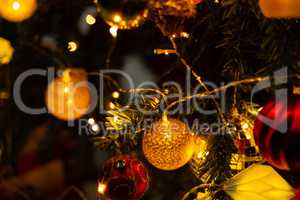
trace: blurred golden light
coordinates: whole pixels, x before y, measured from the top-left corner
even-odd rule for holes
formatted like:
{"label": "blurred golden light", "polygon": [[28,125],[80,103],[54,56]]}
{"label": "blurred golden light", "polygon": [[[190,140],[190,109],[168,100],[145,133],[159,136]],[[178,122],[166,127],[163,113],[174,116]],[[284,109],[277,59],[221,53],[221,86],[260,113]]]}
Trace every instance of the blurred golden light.
{"label": "blurred golden light", "polygon": [[87,24],[92,25],[96,23],[96,18],[93,16],[89,14],[88,14],[85,19]]}
{"label": "blurred golden light", "polygon": [[114,103],[112,102],[109,103],[109,108],[111,109],[115,109],[116,107]]}
{"label": "blurred golden light", "polygon": [[300,1],[298,0],[259,0],[259,5],[262,12],[266,17],[273,18],[299,18],[300,16]]}
{"label": "blurred golden light", "polygon": [[100,129],[98,124],[94,124],[93,126],[92,124],[92,129],[94,132],[98,132]]}
{"label": "blurred golden light", "polygon": [[98,193],[103,195],[104,194],[107,187],[107,185],[103,183],[98,183]]}
{"label": "blurred golden light", "polygon": [[95,120],[93,118],[89,118],[88,120],[88,124],[93,125],[95,124]]}
{"label": "blurred golden light", "polygon": [[64,87],[64,92],[67,93],[71,90],[70,89],[69,87]]}
{"label": "blurred golden light", "polygon": [[22,7],[21,6],[19,2],[18,1],[14,1],[12,5],[12,8],[17,11],[18,10]]}
{"label": "blurred golden light", "polygon": [[71,52],[75,52],[78,48],[78,44],[74,41],[70,41],[69,43],[68,41],[68,50]]}
{"label": "blurred golden light", "polygon": [[190,36],[190,34],[186,32],[182,32],[181,31],[180,36],[184,38],[189,38]]}
{"label": "blurred golden light", "polygon": [[118,27],[116,26],[112,26],[109,31],[111,35],[115,38],[117,37],[118,29]]}
{"label": "blurred golden light", "polygon": [[112,97],[116,99],[120,97],[120,93],[116,91],[112,93]]}
{"label": "blurred golden light", "polygon": [[114,122],[117,122],[118,118],[117,116],[114,116],[113,119]]}
{"label": "blurred golden light", "polygon": [[122,18],[119,14],[117,14],[113,16],[113,20],[116,24],[117,23],[121,22]]}
{"label": "blurred golden light", "polygon": [[91,101],[91,94],[90,90],[88,86],[87,77],[85,71],[78,69],[68,69],[64,71],[64,72],[62,77],[58,77],[49,83],[46,93],[46,103],[48,111],[58,118],[62,120],[74,120],[79,118],[87,112],[89,108]]}
{"label": "blurred golden light", "polygon": [[14,51],[14,49],[11,45],[10,41],[9,41],[4,38],[0,37],[0,65],[3,64],[7,64],[11,61]]}
{"label": "blurred golden light", "polygon": [[36,0],[1,0],[0,7],[0,16],[9,21],[14,22],[19,22],[23,21],[27,19],[33,15],[37,7],[37,3]]}

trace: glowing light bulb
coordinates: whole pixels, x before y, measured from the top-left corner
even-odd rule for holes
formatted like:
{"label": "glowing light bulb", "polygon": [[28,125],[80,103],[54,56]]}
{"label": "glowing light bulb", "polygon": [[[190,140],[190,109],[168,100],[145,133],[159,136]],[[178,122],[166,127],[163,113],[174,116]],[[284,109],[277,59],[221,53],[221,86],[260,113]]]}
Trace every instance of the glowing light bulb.
{"label": "glowing light bulb", "polygon": [[98,193],[103,195],[104,194],[107,187],[107,185],[103,183],[99,183],[98,186]]}
{"label": "glowing light bulb", "polygon": [[111,102],[110,101],[109,106],[111,109],[115,109],[115,107],[116,107],[114,103]]}
{"label": "glowing light bulb", "polygon": [[68,93],[70,90],[70,88],[68,87],[64,87],[64,93]]}
{"label": "glowing light bulb", "polygon": [[88,14],[85,19],[86,23],[90,25],[94,25],[96,22],[96,18],[93,16],[89,14]]}
{"label": "glowing light bulb", "polygon": [[163,113],[162,118],[163,122],[166,123],[168,122],[168,117],[166,113]]}
{"label": "glowing light bulb", "polygon": [[13,10],[18,11],[21,7],[21,5],[18,1],[14,1],[12,5]]}
{"label": "glowing light bulb", "polygon": [[242,129],[248,129],[249,128],[249,124],[245,122],[245,123],[242,124]]}
{"label": "glowing light bulb", "polygon": [[71,52],[75,52],[78,48],[78,44],[74,41],[70,41],[69,43],[68,41],[68,50]]}
{"label": "glowing light bulb", "polygon": [[119,14],[115,14],[117,15],[114,15],[113,20],[116,24],[117,23],[121,22],[122,18]]}
{"label": "glowing light bulb", "polygon": [[118,118],[117,116],[114,116],[113,119],[114,122],[117,122]]}
{"label": "glowing light bulb", "polygon": [[112,93],[112,97],[116,99],[120,97],[120,93],[116,91]]}
{"label": "glowing light bulb", "polygon": [[100,129],[98,124],[93,124],[95,125],[91,125],[93,126],[91,127],[94,132],[98,132]]}
{"label": "glowing light bulb", "polygon": [[117,37],[118,31],[118,27],[116,26],[112,26],[109,31],[111,35],[115,38]]}
{"label": "glowing light bulb", "polygon": [[93,118],[89,118],[88,120],[88,124],[93,125],[95,124],[95,120]]}
{"label": "glowing light bulb", "polygon": [[189,33],[186,32],[182,32],[180,33],[181,37],[185,38],[189,38],[190,37]]}

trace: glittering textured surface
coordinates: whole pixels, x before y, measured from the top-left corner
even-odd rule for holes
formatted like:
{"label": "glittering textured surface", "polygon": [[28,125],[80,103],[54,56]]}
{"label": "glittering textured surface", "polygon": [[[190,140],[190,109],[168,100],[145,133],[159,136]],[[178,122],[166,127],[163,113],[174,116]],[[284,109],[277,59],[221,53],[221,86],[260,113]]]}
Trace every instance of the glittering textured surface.
{"label": "glittering textured surface", "polygon": [[163,170],[174,170],[179,168],[186,164],[191,158],[194,152],[194,144],[193,137],[187,126],[182,122],[178,120],[174,119],[168,119],[168,121],[159,121],[154,123],[152,127],[151,131],[145,134],[143,140],[143,151],[145,156],[150,163],[156,167]]}

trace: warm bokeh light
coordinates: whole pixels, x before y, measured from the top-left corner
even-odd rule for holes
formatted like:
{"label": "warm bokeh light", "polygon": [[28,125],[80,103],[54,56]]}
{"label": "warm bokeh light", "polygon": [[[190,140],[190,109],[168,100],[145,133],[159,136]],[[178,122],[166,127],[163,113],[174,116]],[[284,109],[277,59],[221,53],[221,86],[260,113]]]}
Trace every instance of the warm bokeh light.
{"label": "warm bokeh light", "polygon": [[262,12],[266,17],[275,18],[299,18],[300,16],[300,0],[260,0],[259,3]]}
{"label": "warm bokeh light", "polygon": [[122,21],[122,17],[118,14],[117,14],[113,16],[113,21],[116,23],[118,23]]}
{"label": "warm bokeh light", "polygon": [[118,99],[120,97],[120,93],[116,91],[112,93],[112,97],[116,99]]}
{"label": "warm bokeh light", "polygon": [[0,7],[0,16],[9,21],[14,22],[20,22],[25,20],[31,17],[34,13],[37,7],[37,3],[36,0],[1,0]]}
{"label": "warm bokeh light", "polygon": [[99,132],[100,128],[98,124],[94,124],[93,126],[92,124],[92,130],[95,132]]}
{"label": "warm bokeh light", "polygon": [[103,183],[99,182],[98,185],[98,193],[103,195],[104,194],[107,187],[107,185]]}
{"label": "warm bokeh light", "polygon": [[71,52],[75,52],[78,48],[78,43],[74,41],[70,41],[69,43],[68,41],[68,50]]}
{"label": "warm bokeh light", "polygon": [[83,70],[77,69],[69,69],[65,70],[62,76],[55,79],[49,84],[46,93],[46,104],[49,112],[58,118],[64,120],[74,120],[79,118],[87,112],[89,108],[91,101],[91,95],[86,78],[86,74]]}
{"label": "warm bokeh light", "polygon": [[16,2],[13,2],[12,7],[15,11],[16,9],[16,11],[20,9],[21,7],[20,3],[18,1],[14,1]]}
{"label": "warm bokeh light", "polygon": [[111,35],[115,38],[117,37],[118,31],[118,27],[116,26],[112,26],[109,31]]}
{"label": "warm bokeh light", "polygon": [[88,119],[88,124],[93,125],[95,124],[95,119],[91,118]]}
{"label": "warm bokeh light", "polygon": [[114,103],[113,102],[109,102],[109,108],[111,109],[115,109],[116,107]]}
{"label": "warm bokeh light", "polygon": [[90,25],[94,25],[96,22],[96,18],[93,16],[89,14],[88,14],[85,19],[86,23]]}
{"label": "warm bokeh light", "polygon": [[8,64],[11,60],[14,52],[14,48],[11,45],[10,41],[9,41],[5,39],[0,37],[0,65],[3,64]]}

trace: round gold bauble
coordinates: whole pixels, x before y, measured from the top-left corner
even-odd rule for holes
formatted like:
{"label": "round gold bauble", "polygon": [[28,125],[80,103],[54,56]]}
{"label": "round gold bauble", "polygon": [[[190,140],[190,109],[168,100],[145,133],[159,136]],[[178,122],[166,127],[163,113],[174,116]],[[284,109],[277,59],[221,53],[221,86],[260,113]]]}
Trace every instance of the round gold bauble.
{"label": "round gold bauble", "polygon": [[148,0],[138,0],[140,1],[134,0],[98,0],[98,4],[100,9],[100,16],[111,26],[117,27],[119,29],[131,29],[139,27],[146,19],[148,16],[149,11],[148,10]]}
{"label": "round gold bauble", "polygon": [[91,93],[88,85],[87,78],[85,71],[78,69],[68,69],[64,71],[62,76],[55,79],[49,84],[46,93],[46,104],[49,112],[58,118],[62,120],[74,120],[79,118],[87,112],[89,108],[91,101]]}
{"label": "round gold bauble", "polygon": [[10,42],[9,41],[5,39],[0,37],[0,65],[3,64],[7,64],[11,61],[14,51],[13,47],[12,47]]}
{"label": "round gold bauble", "polygon": [[16,22],[20,22],[25,20],[31,17],[34,13],[37,7],[37,1],[35,0],[1,0],[0,3],[0,16],[7,20],[7,21]]}
{"label": "round gold bauble", "polygon": [[191,158],[194,152],[194,139],[192,134],[188,127],[182,122],[176,119],[165,119],[156,122],[153,124],[151,130],[144,135],[143,140],[143,152],[148,161],[154,166],[159,169],[166,170],[174,170],[179,168],[186,164]]}

